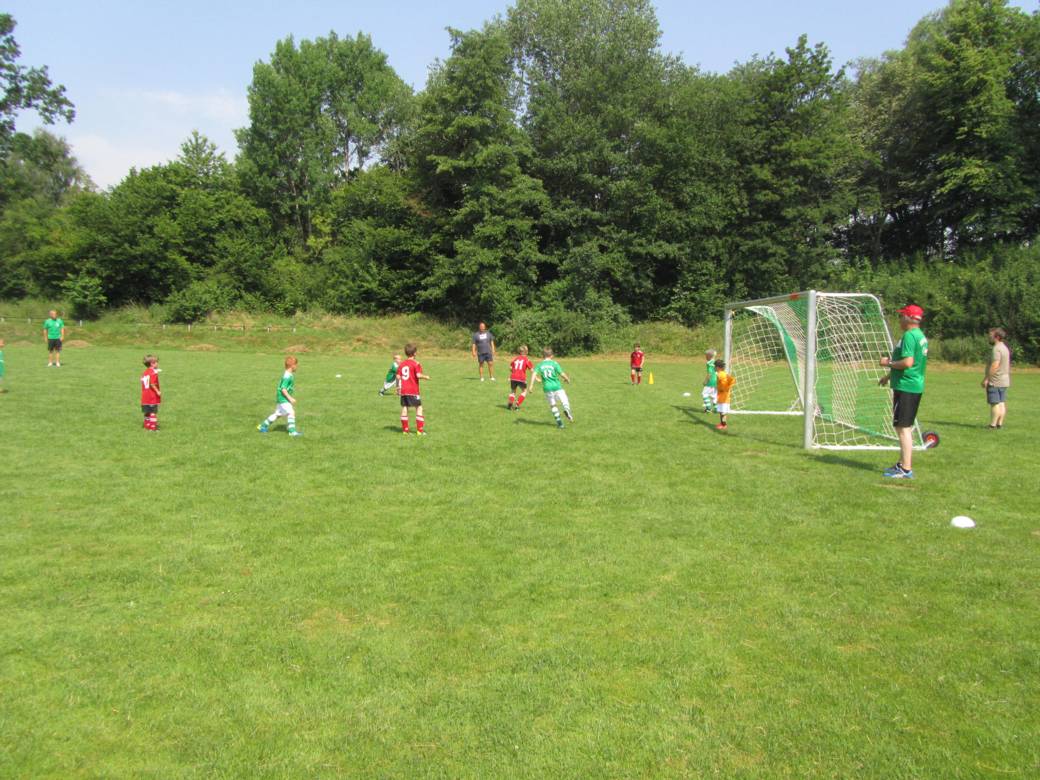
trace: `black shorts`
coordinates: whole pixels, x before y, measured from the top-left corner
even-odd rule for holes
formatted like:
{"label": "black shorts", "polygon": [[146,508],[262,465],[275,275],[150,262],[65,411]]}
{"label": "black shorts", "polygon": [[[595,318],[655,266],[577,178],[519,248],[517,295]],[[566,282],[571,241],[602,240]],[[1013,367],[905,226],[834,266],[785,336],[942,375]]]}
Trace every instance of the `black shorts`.
{"label": "black shorts", "polygon": [[48,339],[48,351],[56,351],[60,352],[62,349],[62,341],[59,337],[59,339]]}
{"label": "black shorts", "polygon": [[141,407],[142,413],[147,416],[148,415],[157,414],[159,408],[159,404],[142,404]]}
{"label": "black shorts", "polygon": [[528,384],[524,381],[510,379],[510,388],[514,393],[517,389],[526,390]]}
{"label": "black shorts", "polygon": [[642,374],[642,367],[640,366],[632,366],[631,369],[634,372]]}
{"label": "black shorts", "polygon": [[893,426],[897,428],[909,428],[913,427],[921,400],[923,394],[893,390]]}
{"label": "black shorts", "polygon": [[418,407],[422,405],[421,397],[418,395],[400,395],[400,403],[402,407]]}
{"label": "black shorts", "polygon": [[478,353],[477,357],[478,361],[478,364],[489,363],[493,363],[494,359],[491,354],[484,354]]}

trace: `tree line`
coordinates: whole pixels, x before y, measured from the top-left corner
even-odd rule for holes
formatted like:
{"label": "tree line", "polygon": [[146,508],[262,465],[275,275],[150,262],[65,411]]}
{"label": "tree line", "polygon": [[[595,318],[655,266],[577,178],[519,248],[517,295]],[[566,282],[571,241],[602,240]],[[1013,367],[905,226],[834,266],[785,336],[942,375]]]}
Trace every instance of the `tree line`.
{"label": "tree line", "polygon": [[191,319],[232,307],[287,312],[315,307],[342,313],[428,312],[456,320],[488,320],[502,333],[550,334],[571,349],[595,350],[603,333],[629,321],[668,319],[693,325],[717,317],[723,302],[808,288],[875,290],[925,305],[940,336],[956,337],[1003,323],[1032,360],[1040,353],[1040,251],[1034,245],[1040,222],[1040,13],[1029,14],[1001,0],[955,0],[916,24],[901,49],[839,67],[825,45],[800,38],[779,55],[755,57],[723,74],[702,72],[661,50],[661,30],[649,0],[517,0],[506,12],[472,31],[450,30],[450,56],[432,65],[425,88],[417,94],[401,80],[368,35],[282,41],[252,70],[248,125],[237,132],[239,154],[231,162],[199,131],[184,142],[177,160],[131,173],[108,191],[96,192],[62,140],[49,132],[16,133],[11,109],[33,105],[48,119],[71,118],[72,106],[43,69],[18,68],[13,19],[0,14],[0,86],[0,297],[62,294],[85,310],[128,303],[164,303],[172,319]]}

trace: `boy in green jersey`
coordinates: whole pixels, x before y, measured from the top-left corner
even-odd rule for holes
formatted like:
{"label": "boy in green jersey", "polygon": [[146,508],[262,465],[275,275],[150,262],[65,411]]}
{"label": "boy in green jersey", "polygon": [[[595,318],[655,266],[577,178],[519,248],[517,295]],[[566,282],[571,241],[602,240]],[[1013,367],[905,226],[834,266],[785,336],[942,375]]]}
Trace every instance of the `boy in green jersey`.
{"label": "boy in green jersey", "polygon": [[714,349],[710,349],[705,352],[706,366],[706,373],[702,390],[702,394],[703,412],[708,413],[715,411],[717,395],[717,369],[715,364],[715,360],[717,352]]}
{"label": "boy in green jersey", "polygon": [[570,383],[570,379],[559,364],[553,358],[553,351],[547,347],[543,352],[543,361],[533,368],[532,383],[541,381],[548,402],[558,428],[564,428],[558,405],[562,405],[564,414],[568,420],[574,422],[566,392],[562,388],[560,380]]}
{"label": "boy in green jersey", "polygon": [[924,313],[920,306],[911,304],[899,309],[902,338],[895,346],[891,357],[885,356],[880,359],[880,366],[890,368],[890,374],[881,378],[880,385],[891,383],[893,394],[893,424],[900,443],[900,460],[882,473],[889,478],[912,479],[913,430],[919,406],[924,390],[928,348],[928,341],[920,327]]}
{"label": "boy in green jersey", "polygon": [[291,355],[285,358],[285,370],[276,392],[276,410],[257,427],[261,433],[267,433],[270,425],[280,417],[286,417],[288,434],[294,437],[302,435],[296,428],[295,421],[295,410],[296,400],[294,396],[295,390],[295,373],[298,363],[297,359]]}
{"label": "boy in green jersey", "polygon": [[385,376],[382,388],[379,392],[379,396],[384,396],[391,388],[396,388],[398,383],[397,376],[398,369],[401,362],[401,358],[399,354],[394,354],[392,364]]}
{"label": "boy in green jersey", "polygon": [[54,366],[61,367],[60,355],[62,348],[62,343],[65,336],[65,326],[63,320],[58,317],[56,310],[50,310],[48,319],[45,320],[43,326],[44,334],[48,347],[48,367]]}
{"label": "boy in green jersey", "polygon": [[5,344],[3,339],[0,339],[0,393],[6,392],[3,386],[3,382],[5,371],[5,366],[3,352],[3,348]]}

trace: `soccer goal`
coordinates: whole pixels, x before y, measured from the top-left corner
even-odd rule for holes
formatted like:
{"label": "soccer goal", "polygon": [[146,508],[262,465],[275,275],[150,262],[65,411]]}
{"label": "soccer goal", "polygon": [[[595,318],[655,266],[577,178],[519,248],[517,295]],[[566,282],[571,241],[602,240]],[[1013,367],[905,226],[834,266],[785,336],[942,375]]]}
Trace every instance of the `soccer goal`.
{"label": "soccer goal", "polygon": [[[807,291],[777,297],[730,303],[725,306],[724,360],[737,380],[731,395],[731,412],[749,414],[788,414],[802,417],[805,448],[848,449],[898,449],[898,440],[892,424],[892,397],[890,388],[878,382],[889,371],[879,365],[880,357],[891,354],[893,342],[877,297],[868,294]],[[915,424],[915,447],[924,447],[920,429]]]}

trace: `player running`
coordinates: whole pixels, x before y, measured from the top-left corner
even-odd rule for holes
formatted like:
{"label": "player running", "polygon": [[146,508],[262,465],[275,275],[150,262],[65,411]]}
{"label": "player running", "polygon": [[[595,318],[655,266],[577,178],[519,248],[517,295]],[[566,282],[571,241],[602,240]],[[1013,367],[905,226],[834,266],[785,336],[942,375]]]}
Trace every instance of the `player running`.
{"label": "player running", "polygon": [[632,385],[641,384],[644,359],[646,354],[642,351],[640,344],[634,344],[634,350],[630,356],[630,380]]}
{"label": "player running", "polygon": [[528,387],[527,372],[533,369],[533,365],[528,356],[528,347],[525,345],[520,347],[518,355],[510,363],[510,393],[508,400],[507,408],[518,411],[526,397]]}
{"label": "player running", "polygon": [[397,374],[401,359],[400,355],[396,354],[393,357],[392,364],[385,377],[382,388],[379,392],[379,396],[384,396],[390,390],[398,386]]}
{"label": "player running", "polygon": [[428,375],[423,374],[421,365],[414,359],[417,352],[416,344],[408,343],[405,348],[406,359],[400,363],[397,373],[400,395],[402,432],[407,435],[409,431],[409,407],[415,407],[415,419],[417,436],[425,436],[425,422],[419,386],[419,379],[431,379]]}
{"label": "player running", "polygon": [[703,411],[706,413],[714,412],[717,401],[718,389],[716,361],[716,350],[712,349],[708,349],[705,353],[706,363],[706,372],[702,389],[702,399]]}
{"label": "player running", "polygon": [[543,352],[543,361],[536,366],[532,375],[532,383],[542,382],[546,397],[558,428],[564,427],[557,404],[562,405],[564,414],[570,422],[574,421],[566,392],[562,388],[561,379],[569,384],[570,380],[568,376],[554,359],[552,349],[546,348]]}
{"label": "player running", "polygon": [[299,361],[293,356],[286,356],[284,363],[285,370],[276,391],[276,410],[258,426],[257,430],[262,433],[267,433],[271,424],[281,417],[286,417],[287,423],[287,430],[290,436],[295,437],[303,435],[296,428],[296,422],[295,374]]}

